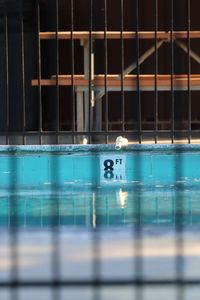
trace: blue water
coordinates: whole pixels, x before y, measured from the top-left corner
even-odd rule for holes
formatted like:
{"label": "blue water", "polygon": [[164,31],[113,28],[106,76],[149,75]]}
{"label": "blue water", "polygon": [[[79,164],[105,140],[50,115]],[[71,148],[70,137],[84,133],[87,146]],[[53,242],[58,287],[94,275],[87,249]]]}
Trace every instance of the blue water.
{"label": "blue water", "polygon": [[[146,147],[134,146],[129,151],[113,152],[114,147],[110,147],[108,152],[102,152],[102,147],[86,147],[88,151],[76,151],[76,147],[47,147],[15,148],[0,150],[0,263],[0,281],[12,281],[17,273],[20,280],[54,280],[59,273],[58,280],[91,280],[95,279],[106,280],[132,280],[139,277],[149,280],[176,280],[181,272],[181,278],[199,279],[200,275],[200,238],[199,234],[200,216],[200,147],[188,147],[150,146]],[[138,285],[135,296],[127,291],[126,287],[110,288],[106,295],[106,288],[102,289],[102,300],[138,299]],[[159,300],[177,299],[180,286],[171,293],[170,288],[165,289],[161,286],[160,293],[156,294],[157,289],[153,286],[151,291],[144,288],[144,298]],[[92,287],[90,296],[81,289],[75,287],[74,292],[68,287],[60,299],[94,299]],[[184,299],[199,300],[199,286],[191,286],[191,291],[184,294]],[[41,291],[26,289],[22,299],[41,299]],[[1,292],[0,299],[10,300],[10,290],[7,296]],[[43,299],[51,299],[48,293]],[[184,251],[180,252],[184,244]]]}
{"label": "blue water", "polygon": [[178,148],[166,146],[147,146],[137,145],[141,147],[134,146],[128,151],[112,151],[102,152],[97,148],[85,148],[91,151],[82,151],[77,152],[76,148],[72,147],[65,151],[61,147],[47,148],[43,149],[42,147],[38,146],[33,149],[22,151],[23,148],[12,148],[8,151],[0,151],[0,189],[18,189],[37,188],[42,189],[49,185],[59,186],[60,187],[72,185],[81,185],[89,184],[94,186],[103,184],[109,185],[117,184],[119,186],[126,184],[131,186],[140,182],[146,187],[151,187],[159,184],[168,186],[180,183],[185,186],[189,186],[193,185],[198,187],[200,182],[200,147],[188,146]]}
{"label": "blue water", "polygon": [[190,226],[200,223],[200,193],[199,189],[200,177],[200,147],[191,145],[181,146],[157,145],[151,146],[133,145],[126,151],[114,151],[114,146],[94,146],[90,145],[82,148],[74,146],[65,147],[60,146],[8,147],[0,148],[0,227],[7,227],[17,226],[24,227],[50,227],[65,226],[91,228],[121,226],[136,226],[140,225],[167,226],[185,225]]}
{"label": "blue water", "polygon": [[60,226],[91,228],[106,227],[120,227],[141,225],[142,226],[170,226],[183,225],[192,226],[200,224],[200,191],[197,189],[180,189],[157,187],[152,189],[116,187],[105,187],[99,186],[95,188],[87,188],[83,186],[82,188],[72,188],[61,191],[55,190],[43,192],[35,190],[16,192],[15,194],[7,193],[1,195],[0,200],[0,226],[8,228],[14,226],[29,228],[34,227],[38,227],[42,228]]}

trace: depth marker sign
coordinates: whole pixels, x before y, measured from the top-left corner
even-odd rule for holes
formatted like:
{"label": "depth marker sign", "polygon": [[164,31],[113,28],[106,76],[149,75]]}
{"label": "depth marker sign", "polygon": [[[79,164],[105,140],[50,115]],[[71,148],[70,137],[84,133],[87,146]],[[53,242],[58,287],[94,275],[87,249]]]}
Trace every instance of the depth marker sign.
{"label": "depth marker sign", "polygon": [[122,154],[105,154],[100,156],[100,165],[101,181],[110,181],[114,180],[115,181],[126,180],[125,172],[126,168],[126,156]]}

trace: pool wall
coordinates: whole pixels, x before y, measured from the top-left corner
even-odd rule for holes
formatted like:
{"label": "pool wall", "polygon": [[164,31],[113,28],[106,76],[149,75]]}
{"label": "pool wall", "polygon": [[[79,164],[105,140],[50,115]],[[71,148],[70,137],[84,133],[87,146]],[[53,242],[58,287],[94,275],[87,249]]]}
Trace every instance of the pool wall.
{"label": "pool wall", "polygon": [[118,185],[141,184],[145,186],[160,185],[198,185],[200,182],[200,145],[130,145],[125,149],[116,152],[114,145],[61,145],[57,146],[0,146],[0,188],[29,188],[38,187],[45,188],[53,185],[61,187],[77,185]]}

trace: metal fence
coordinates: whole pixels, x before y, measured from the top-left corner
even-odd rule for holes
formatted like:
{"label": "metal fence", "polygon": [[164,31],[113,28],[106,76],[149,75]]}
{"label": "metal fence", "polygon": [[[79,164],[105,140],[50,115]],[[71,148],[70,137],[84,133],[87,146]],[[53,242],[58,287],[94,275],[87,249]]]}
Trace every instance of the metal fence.
{"label": "metal fence", "polygon": [[127,136],[131,141],[140,142],[148,140],[155,142],[166,140],[173,143],[177,139],[183,139],[187,142],[199,138],[199,79],[198,70],[200,59],[198,52],[199,46],[199,28],[198,15],[195,8],[199,6],[198,1],[161,1],[108,1],[87,1],[83,4],[77,1],[1,1],[1,107],[0,135],[2,144],[13,144],[83,143],[111,143],[119,135]]}

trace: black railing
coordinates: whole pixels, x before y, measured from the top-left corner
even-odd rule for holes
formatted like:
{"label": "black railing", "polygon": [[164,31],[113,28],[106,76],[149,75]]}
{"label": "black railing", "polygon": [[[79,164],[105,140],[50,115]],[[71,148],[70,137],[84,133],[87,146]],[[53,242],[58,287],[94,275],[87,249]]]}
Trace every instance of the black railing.
{"label": "black railing", "polygon": [[[1,81],[0,91],[1,95],[0,144],[44,144],[83,143],[112,143],[118,135],[126,136],[130,141],[142,143],[145,139],[156,143],[164,139],[172,143],[181,138],[190,143],[192,139],[199,138],[200,118],[198,114],[200,82],[200,77],[198,73],[199,55],[198,1],[185,0],[181,1],[97,0],[75,0],[21,1],[0,1],[1,7],[0,58],[2,67],[0,71]],[[13,288],[13,299],[18,299],[14,288],[49,287],[56,288],[67,287],[89,287],[94,288],[126,286],[143,288],[153,286],[173,286],[178,287],[177,299],[183,299],[183,289],[200,283],[199,279],[185,279],[182,275],[183,262],[182,257],[183,252],[182,227],[179,223],[175,228],[177,236],[176,251],[176,277],[172,279],[150,279],[142,277],[143,263],[142,256],[138,255],[135,265],[137,276],[132,279],[104,279],[99,276],[100,263],[95,252],[93,263],[94,279],[59,279],[60,266],[59,255],[59,232],[56,227],[52,234],[52,244],[56,245],[51,258],[52,280],[21,280],[16,267],[11,268],[11,280],[0,281],[0,288]],[[139,197],[137,206],[136,243],[138,254],[142,250],[143,232],[141,228],[141,202]],[[18,240],[15,224],[16,216],[11,221],[12,228],[11,233],[11,259],[14,265],[19,258],[17,250]],[[93,242],[95,251],[99,251],[97,246],[101,243],[98,230],[94,231]],[[52,177],[57,175],[57,164],[52,163]],[[53,227],[59,226],[58,216],[52,218]],[[14,215],[16,199],[14,195],[11,207]],[[140,288],[136,299],[144,299]],[[11,187],[12,192],[16,192],[18,186],[13,183]],[[17,170],[17,164],[13,156],[11,163]],[[60,299],[56,291],[52,299]],[[102,299],[98,293],[92,299]],[[59,202],[57,200],[55,210],[59,210]]]}
{"label": "black railing", "polygon": [[[1,109],[0,135],[2,144],[15,144],[82,143],[85,137],[88,143],[111,143],[119,135],[127,136],[131,141],[140,143],[147,140],[157,143],[164,139],[173,144],[178,139],[183,139],[188,143],[199,138],[200,122],[198,112],[199,85],[198,66],[200,59],[198,52],[199,46],[198,16],[189,0],[179,3],[172,1],[165,3],[152,1],[153,6],[143,1],[120,1],[113,5],[111,1],[88,1],[84,6],[76,1],[19,1],[1,1],[1,13]],[[178,14],[181,8],[182,14]]]}

